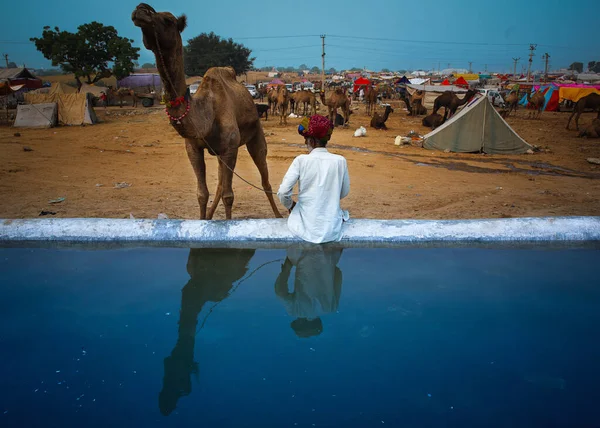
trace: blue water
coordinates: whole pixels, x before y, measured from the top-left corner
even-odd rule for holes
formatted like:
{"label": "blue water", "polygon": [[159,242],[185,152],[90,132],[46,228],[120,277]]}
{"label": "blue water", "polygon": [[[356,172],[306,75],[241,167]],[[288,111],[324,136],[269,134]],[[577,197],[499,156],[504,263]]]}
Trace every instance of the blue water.
{"label": "blue water", "polygon": [[551,427],[600,427],[600,282],[598,278],[599,250],[479,249],[474,248],[302,250],[131,249],[92,251],[2,248],[0,254],[0,427],[262,427]]}

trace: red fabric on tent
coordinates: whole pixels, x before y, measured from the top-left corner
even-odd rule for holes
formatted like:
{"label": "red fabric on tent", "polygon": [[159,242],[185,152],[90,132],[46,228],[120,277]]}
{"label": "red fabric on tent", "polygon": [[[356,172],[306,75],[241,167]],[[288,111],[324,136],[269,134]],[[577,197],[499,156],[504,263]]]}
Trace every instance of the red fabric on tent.
{"label": "red fabric on tent", "polygon": [[371,83],[371,81],[363,77],[360,77],[354,81],[353,92],[356,92],[359,88],[361,86],[366,86],[367,88],[370,87]]}
{"label": "red fabric on tent", "polygon": [[468,88],[469,86],[468,82],[461,76],[454,82],[455,87],[456,86],[463,87],[465,88]]}
{"label": "red fabric on tent", "polygon": [[547,111],[558,111],[559,105],[559,92],[558,88],[555,88],[551,95],[550,99],[549,99],[545,109]]}
{"label": "red fabric on tent", "polygon": [[450,85],[450,81],[449,83],[448,79],[446,79],[440,84],[446,86]]}

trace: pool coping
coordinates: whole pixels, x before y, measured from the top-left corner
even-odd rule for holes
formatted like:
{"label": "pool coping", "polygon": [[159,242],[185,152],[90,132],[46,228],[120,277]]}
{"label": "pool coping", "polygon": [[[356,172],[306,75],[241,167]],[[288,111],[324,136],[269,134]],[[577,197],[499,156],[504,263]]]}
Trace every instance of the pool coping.
{"label": "pool coping", "polygon": [[[113,244],[123,246],[135,245],[204,247],[263,248],[285,247],[304,242],[289,232],[285,219],[210,220],[74,218],[59,219],[0,219],[0,244],[7,246],[30,243],[38,245],[43,243],[64,246],[71,244]],[[526,218],[451,220],[386,220],[352,219],[344,224],[342,240],[332,244],[347,247],[378,247],[416,245],[449,245],[483,243],[580,243],[600,240],[600,217],[530,217]]]}

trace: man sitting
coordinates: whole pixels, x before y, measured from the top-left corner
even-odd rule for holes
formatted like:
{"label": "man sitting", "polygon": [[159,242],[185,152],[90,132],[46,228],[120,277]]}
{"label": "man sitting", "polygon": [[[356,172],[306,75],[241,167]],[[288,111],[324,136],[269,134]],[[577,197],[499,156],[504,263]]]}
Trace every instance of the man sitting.
{"label": "man sitting", "polygon": [[[314,115],[309,118],[305,117],[298,129],[299,134],[304,137],[308,152],[295,158],[283,179],[278,192],[278,196],[282,204],[289,210],[288,227],[293,234],[307,241],[314,243],[322,243],[340,240],[342,235],[342,223],[350,218],[348,212],[340,208],[340,200],[349,194],[350,184],[346,159],[342,156],[330,153],[325,147],[333,131],[333,125],[326,116]],[[291,192],[298,181],[298,202],[293,201]]]}

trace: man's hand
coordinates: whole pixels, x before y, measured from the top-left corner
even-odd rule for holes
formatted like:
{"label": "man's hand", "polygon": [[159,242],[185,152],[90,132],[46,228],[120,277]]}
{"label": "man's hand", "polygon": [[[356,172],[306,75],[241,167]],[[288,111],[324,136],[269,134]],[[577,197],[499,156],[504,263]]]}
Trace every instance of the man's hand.
{"label": "man's hand", "polygon": [[288,211],[290,214],[294,208],[296,204],[296,202],[294,201],[292,201],[292,205]]}

